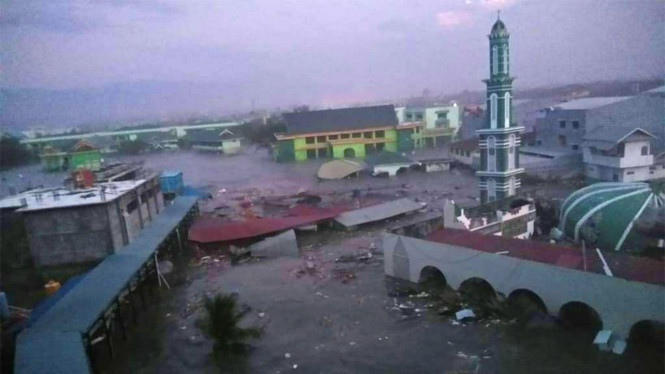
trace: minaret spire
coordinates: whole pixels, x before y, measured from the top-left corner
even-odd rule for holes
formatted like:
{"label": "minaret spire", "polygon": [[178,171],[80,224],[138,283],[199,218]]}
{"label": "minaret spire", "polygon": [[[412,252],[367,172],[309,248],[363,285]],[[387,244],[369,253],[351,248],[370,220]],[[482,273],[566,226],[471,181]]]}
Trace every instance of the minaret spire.
{"label": "minaret spire", "polygon": [[510,35],[505,25],[500,18],[500,10],[497,10],[497,19],[493,26],[489,35],[489,79],[484,80],[487,85],[486,114],[484,127],[476,131],[479,138],[479,148],[481,155],[480,167],[477,172],[481,204],[504,199],[515,195],[521,184],[520,174],[525,170],[519,167],[519,156],[520,134],[523,128],[513,123],[512,102],[512,85],[513,79],[510,75],[509,40]]}

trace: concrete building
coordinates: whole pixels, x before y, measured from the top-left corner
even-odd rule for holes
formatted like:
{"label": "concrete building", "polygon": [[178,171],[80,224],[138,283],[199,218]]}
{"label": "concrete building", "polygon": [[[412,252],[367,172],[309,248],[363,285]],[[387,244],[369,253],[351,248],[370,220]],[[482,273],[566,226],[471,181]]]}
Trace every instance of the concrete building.
{"label": "concrete building", "polygon": [[37,268],[77,263],[86,263],[100,260],[111,254],[122,251],[123,247],[133,241],[141,230],[163,211],[164,205],[158,175],[153,175],[143,179],[128,181],[103,183],[91,188],[76,190],[61,188],[33,190],[0,200],[0,208],[4,212],[12,212],[23,215],[30,248],[30,253],[34,263]]}
{"label": "concrete building", "polygon": [[240,151],[242,143],[242,138],[227,129],[221,131],[215,130],[190,130],[187,135],[187,140],[192,148],[196,150],[221,153],[222,154],[235,154]]}
{"label": "concrete building", "polygon": [[534,202],[528,202],[513,208],[496,206],[495,209],[488,209],[481,211],[476,208],[464,209],[457,206],[454,201],[445,199],[444,204],[444,228],[460,229],[483,234],[510,237],[520,239],[528,239],[534,234],[536,215],[536,209]]}
{"label": "concrete building", "polygon": [[609,181],[634,182],[665,178],[665,169],[660,165],[654,165],[654,157],[651,143],[656,137],[647,131],[638,128],[634,129],[629,129],[621,127],[600,126],[584,136],[583,151],[583,156],[585,175],[587,179],[598,181]]}
{"label": "concrete building", "polygon": [[536,146],[551,150],[562,151],[568,153],[581,153],[582,149],[583,137],[589,129],[587,125],[587,117],[592,112],[603,107],[611,105],[629,99],[629,97],[593,97],[574,100],[567,102],[560,103],[544,111],[544,117],[539,120],[536,126]]}
{"label": "concrete building", "polygon": [[510,301],[523,297],[534,303],[544,312],[565,318],[571,309],[583,310],[586,321],[598,320],[595,330],[611,330],[621,338],[628,338],[632,328],[643,321],[664,322],[663,307],[665,303],[663,261],[611,253],[605,255],[606,262],[610,264],[612,277],[604,268],[604,262],[592,251],[587,251],[586,257],[580,250],[534,241],[479,234],[462,230],[443,229],[430,235],[424,240],[389,234],[384,234],[382,243],[385,275],[415,282],[426,280],[436,275],[440,281],[454,289],[460,289],[466,282],[471,283],[480,277],[492,296],[502,294]]}
{"label": "concrete building", "polygon": [[478,146],[478,137],[473,137],[473,138],[462,140],[455,142],[450,145],[450,156],[455,160],[461,163],[469,166],[475,169],[478,169],[480,165],[480,152]]}
{"label": "concrete building", "polygon": [[418,123],[420,130],[414,138],[414,148],[439,148],[450,142],[456,137],[461,125],[461,114],[460,107],[456,104],[446,106],[416,107],[409,106],[395,108],[399,124]]}
{"label": "concrete building", "polygon": [[367,156],[366,161],[368,168],[373,176],[383,175],[394,176],[400,173],[408,171],[413,166],[417,165],[419,163],[405,156],[391,152],[380,152]]}
{"label": "concrete building", "polygon": [[423,125],[419,123],[412,123],[398,124],[395,108],[391,105],[335,109],[286,113],[284,114],[287,130],[284,134],[275,134],[277,144],[274,149],[274,156],[277,161],[284,162],[323,158],[363,158],[367,155],[382,151],[396,152],[409,151],[414,148],[414,140],[418,137]]}
{"label": "concrete building", "polygon": [[94,171],[100,170],[102,166],[101,150],[92,142],[86,139],[81,139],[64,151],[54,147],[49,146],[44,148],[40,155],[43,171],[50,171],[73,170],[84,168]]}
{"label": "concrete building", "polygon": [[485,116],[485,127],[476,131],[479,139],[480,159],[480,166],[477,172],[481,204],[503,199],[515,195],[520,186],[521,180],[519,176],[525,171],[519,165],[519,159],[520,133],[525,129],[513,123],[512,110],[512,83],[513,79],[510,75],[509,54],[509,34],[502,21],[498,19],[493,26],[489,36],[490,48],[490,78],[485,81],[487,88],[487,110]]}

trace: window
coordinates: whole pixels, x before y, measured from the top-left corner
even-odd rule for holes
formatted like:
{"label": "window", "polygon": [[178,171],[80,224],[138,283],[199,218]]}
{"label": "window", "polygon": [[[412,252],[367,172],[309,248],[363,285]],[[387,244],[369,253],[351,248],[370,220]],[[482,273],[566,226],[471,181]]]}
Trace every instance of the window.
{"label": "window", "polygon": [[596,147],[592,146],[591,148],[590,146],[590,152],[593,156],[594,155],[598,153],[598,149]]}
{"label": "window", "polygon": [[360,138],[362,135],[362,133],[353,133],[352,136],[352,138]]}
{"label": "window", "polygon": [[466,151],[465,154],[466,157],[470,157],[470,151]]}
{"label": "window", "polygon": [[407,120],[411,120],[412,118],[412,114],[409,112],[408,111],[405,115],[405,117]]}
{"label": "window", "polygon": [[325,143],[326,141],[326,136],[318,136],[316,140],[318,144],[319,143]]}
{"label": "window", "polygon": [[517,168],[516,167],[516,157],[515,153],[516,143],[516,138],[515,134],[511,134],[509,137],[509,147],[508,166],[509,170]]}
{"label": "window", "polygon": [[567,142],[566,137],[565,135],[559,135],[558,138],[558,142],[560,146],[566,146]]}
{"label": "window", "polygon": [[306,144],[314,144],[315,140],[315,138],[313,137],[306,137],[305,142],[306,140]]}
{"label": "window", "polygon": [[510,102],[511,98],[510,97],[510,93],[506,92],[504,96],[504,127],[508,128],[509,126],[510,128]]}
{"label": "window", "polygon": [[643,146],[641,149],[641,155],[643,156],[648,155],[648,146]]}
{"label": "window", "polygon": [[579,146],[577,145],[573,145],[571,146],[573,150],[579,150]]}
{"label": "window", "polygon": [[494,180],[495,179],[490,178],[487,182],[487,188],[488,200],[491,201],[495,201],[496,199],[496,184]]}
{"label": "window", "polygon": [[385,147],[385,143],[377,143],[376,146],[377,151],[383,151]]}
{"label": "window", "polygon": [[488,151],[487,150],[488,155],[488,159],[487,161],[488,167],[488,171],[496,171],[496,158],[495,139],[493,136],[489,136],[487,141]]}
{"label": "window", "polygon": [[423,118],[423,114],[421,113],[417,113],[416,115],[416,119],[418,120],[422,120]]}
{"label": "window", "polygon": [[338,139],[338,135],[329,135],[328,138],[328,140],[334,140]]}
{"label": "window", "polygon": [[363,134],[364,138],[372,138],[372,132],[364,132]]}
{"label": "window", "polygon": [[541,140],[537,140],[536,143],[536,145],[540,146],[541,144],[542,146],[542,141]]}
{"label": "window", "polygon": [[350,134],[346,133],[347,134],[341,134],[341,139],[348,139],[350,138]]}
{"label": "window", "polygon": [[579,129],[579,121],[572,121],[572,125],[573,129]]}
{"label": "window", "polygon": [[375,153],[376,148],[374,144],[365,144],[365,154],[368,155]]}
{"label": "window", "polygon": [[318,150],[318,158],[327,158],[328,156],[328,149],[326,148],[321,148],[319,149]]}
{"label": "window", "polygon": [[498,99],[497,95],[494,93],[490,95],[490,99],[491,123],[491,128],[496,130],[497,126],[497,103]]}
{"label": "window", "polygon": [[498,62],[499,64],[498,55],[498,48],[497,46],[493,46],[492,49],[492,63],[491,61],[492,69],[492,74],[494,75],[498,74]]}
{"label": "window", "polygon": [[132,200],[127,206],[127,213],[131,214],[132,212],[138,208],[138,201],[136,200]]}
{"label": "window", "polygon": [[634,175],[634,171],[630,171],[625,174],[629,175]]}
{"label": "window", "polygon": [[308,149],[307,152],[307,159],[316,159],[316,150],[314,149]]}
{"label": "window", "polygon": [[384,138],[385,136],[385,131],[381,130],[383,131],[376,131],[375,134],[375,138]]}
{"label": "window", "polygon": [[566,121],[564,120],[560,120],[559,123],[560,128],[562,128],[562,129],[566,128]]}
{"label": "window", "polygon": [[447,116],[448,112],[446,111],[440,111],[442,112],[437,112],[437,119],[447,119]]}

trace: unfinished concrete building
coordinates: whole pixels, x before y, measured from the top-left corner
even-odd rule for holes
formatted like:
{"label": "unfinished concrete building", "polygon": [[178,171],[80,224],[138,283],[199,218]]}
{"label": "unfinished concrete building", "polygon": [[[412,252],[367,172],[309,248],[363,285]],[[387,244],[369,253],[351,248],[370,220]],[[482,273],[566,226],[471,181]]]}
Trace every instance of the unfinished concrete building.
{"label": "unfinished concrete building", "polygon": [[90,188],[71,190],[63,188],[32,190],[0,201],[0,207],[4,210],[14,210],[14,214],[21,214],[24,220],[32,259],[37,268],[78,263],[86,263],[100,260],[111,254],[121,251],[123,247],[133,241],[142,228],[150,224],[156,215],[163,211],[164,205],[158,175],[153,175],[142,179],[127,181],[103,183]]}

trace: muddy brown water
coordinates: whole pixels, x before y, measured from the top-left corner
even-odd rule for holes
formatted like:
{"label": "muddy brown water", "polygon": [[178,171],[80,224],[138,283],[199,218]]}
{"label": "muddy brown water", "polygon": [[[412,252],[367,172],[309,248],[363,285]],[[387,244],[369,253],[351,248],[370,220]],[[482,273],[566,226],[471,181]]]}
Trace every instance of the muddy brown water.
{"label": "muddy brown water", "polygon": [[[97,364],[103,373],[279,373],[293,372],[316,373],[645,373],[664,372],[662,356],[642,354],[629,348],[623,357],[599,352],[590,343],[589,336],[555,328],[525,328],[516,324],[475,322],[458,325],[432,311],[423,311],[405,319],[400,311],[393,310],[394,302],[415,301],[422,310],[427,301],[390,297],[394,284],[385,278],[380,257],[368,264],[335,264],[335,258],[362,250],[377,239],[380,228],[350,233],[328,231],[299,237],[300,247],[313,257],[320,273],[298,277],[297,271],[304,266],[304,260],[292,258],[269,259],[232,266],[223,261],[211,265],[193,266],[188,259],[178,262],[171,278],[173,290],[161,289],[150,299],[148,310],[139,314],[138,322],[131,327],[127,342],[115,335],[116,359],[110,360],[102,342],[95,348]],[[389,179],[375,178],[320,182],[314,176],[321,161],[276,165],[265,151],[248,148],[243,155],[228,157],[190,152],[178,152],[108,158],[112,160],[143,161],[147,167],[157,170],[182,170],[187,184],[205,189],[218,199],[221,188],[231,192],[255,189],[263,196],[291,195],[301,189],[322,193],[349,192],[356,188],[386,195],[408,191],[407,195],[437,205],[444,194],[459,201],[473,202],[477,194],[476,180],[471,172],[464,170],[428,174],[414,173]],[[245,323],[264,325],[265,335],[253,343],[254,349],[244,358],[223,357],[216,361],[211,355],[212,343],[197,330],[195,322],[202,312],[195,308],[204,294],[238,292],[240,302],[253,308]],[[66,173],[44,174],[34,165],[3,172],[3,196],[11,183],[20,189],[41,184],[60,184]],[[355,278],[344,283],[332,275],[335,267],[353,271]],[[542,192],[551,187],[551,194],[562,197],[569,193],[563,187],[543,185]]]}
{"label": "muddy brown water", "polygon": [[[531,328],[505,322],[478,321],[455,325],[449,317],[443,317],[425,307],[431,300],[403,297],[394,298],[395,283],[384,276],[380,255],[368,264],[335,263],[336,258],[365,251],[380,236],[380,229],[367,232],[347,233],[328,231],[299,238],[301,248],[307,249],[303,255],[313,258],[318,270],[314,275],[306,274],[299,277],[297,271],[304,266],[304,260],[295,258],[265,259],[233,266],[223,262],[197,266],[185,262],[179,265],[177,286],[171,291],[162,289],[152,305],[133,329],[129,340],[119,345],[119,357],[112,362],[101,359],[108,373],[273,373],[301,372],[308,373],[651,373],[664,371],[659,355],[644,355],[630,349],[622,356],[599,352],[591,343],[593,336],[579,332],[567,331],[553,325]],[[237,292],[240,302],[253,308],[244,322],[265,327],[264,337],[253,342],[253,351],[244,358],[223,357],[217,361],[211,355],[212,343],[197,330],[194,322],[203,313],[201,309],[191,310],[203,294]],[[414,302],[419,310],[410,317],[406,317],[392,306],[409,301]],[[335,268],[351,269],[357,276],[346,284],[332,275]]]}

